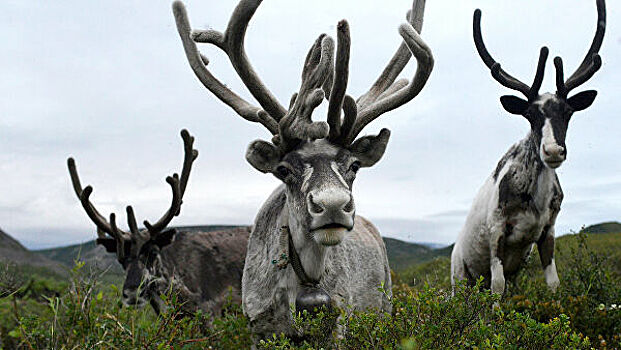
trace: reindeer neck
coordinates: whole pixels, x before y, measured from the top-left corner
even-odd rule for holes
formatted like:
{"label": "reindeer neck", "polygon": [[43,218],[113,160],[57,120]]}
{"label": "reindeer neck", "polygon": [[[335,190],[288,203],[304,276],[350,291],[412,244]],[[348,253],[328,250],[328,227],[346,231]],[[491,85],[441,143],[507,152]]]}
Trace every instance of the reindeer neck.
{"label": "reindeer neck", "polygon": [[[528,194],[534,198],[536,193],[541,190],[539,183],[542,179],[548,180],[556,177],[554,170],[545,166],[539,155],[539,144],[538,135],[531,131],[525,138],[512,147],[501,161],[500,166],[504,167],[505,163],[510,162],[511,166],[510,170],[504,176],[510,176],[510,179],[505,179],[512,183],[512,190],[524,195]],[[500,181],[503,179],[496,179]]]}
{"label": "reindeer neck", "polygon": [[517,160],[523,165],[522,170],[525,176],[534,180],[540,175],[542,171],[551,170],[545,166],[540,157],[539,150],[539,145],[541,136],[531,130],[525,138],[521,142],[521,148],[523,149]]}
{"label": "reindeer neck", "polygon": [[[292,240],[293,246],[299,257],[302,268],[308,277],[319,282],[325,270],[326,247],[322,246],[313,240],[306,227],[297,220],[297,218],[288,211],[288,205],[284,204],[281,220],[282,226],[288,226]],[[293,252],[289,252],[289,258],[290,260]],[[284,236],[281,241],[284,246]]]}

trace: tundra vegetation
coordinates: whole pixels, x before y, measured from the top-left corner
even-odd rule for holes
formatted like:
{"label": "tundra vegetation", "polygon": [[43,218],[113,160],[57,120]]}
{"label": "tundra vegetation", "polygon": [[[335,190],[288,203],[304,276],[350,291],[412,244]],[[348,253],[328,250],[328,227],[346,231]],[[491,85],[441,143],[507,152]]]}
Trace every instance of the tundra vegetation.
{"label": "tundra vegetation", "polygon": [[[393,274],[392,312],[383,314],[344,310],[342,321],[347,330],[342,338],[329,345],[322,343],[323,322],[334,315],[321,312],[314,317],[295,316],[296,327],[303,327],[311,336],[303,342],[295,343],[284,335],[275,335],[258,344],[259,349],[306,349],[322,347],[344,349],[398,348],[403,349],[467,348],[562,349],[612,349],[621,347],[621,234],[591,234],[581,233],[557,238],[556,257],[561,287],[555,292],[548,290],[537,258],[531,258],[507,289],[496,310],[491,306],[501,297],[483,289],[459,285],[454,298],[450,298],[451,290],[449,257],[442,257],[398,271]],[[150,308],[123,307],[119,301],[122,295],[121,280],[117,284],[101,283],[100,272],[90,270],[79,263],[72,269],[70,279],[60,283],[45,277],[38,271],[26,271],[17,266],[3,265],[0,275],[0,288],[11,287],[0,297],[0,341],[3,349],[120,349],[133,348],[156,349],[232,349],[247,348],[253,343],[247,320],[241,310],[241,306],[230,299],[221,315],[214,317],[200,311],[191,317],[179,318],[184,305],[172,291],[161,297],[168,306],[159,316]],[[19,281],[12,277],[23,276]]]}

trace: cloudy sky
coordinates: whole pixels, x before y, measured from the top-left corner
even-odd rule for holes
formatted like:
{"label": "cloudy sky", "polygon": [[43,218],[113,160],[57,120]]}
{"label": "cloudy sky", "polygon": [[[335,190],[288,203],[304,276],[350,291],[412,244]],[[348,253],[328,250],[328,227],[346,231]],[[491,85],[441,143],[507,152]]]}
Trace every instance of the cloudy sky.
{"label": "cloudy sky", "polygon": [[[244,121],[205,90],[188,67],[175,26],[169,1],[54,1],[4,0],[0,5],[0,40],[3,52],[0,58],[0,226],[31,249],[79,242],[94,238],[94,230],[71,189],[65,158],[75,156],[83,183],[94,185],[93,201],[103,213],[116,212],[123,216],[125,204],[133,204],[139,219],[155,220],[168,208],[170,194],[164,176],[180,170],[182,157],[180,130],[187,127],[195,137],[200,154],[193,170],[181,214],[173,224],[251,224],[256,211],[279,181],[254,170],[244,159],[245,148],[252,139],[269,137],[264,127]],[[523,118],[503,112],[498,97],[511,92],[494,81],[477,55],[472,40],[472,13],[477,6],[483,10],[483,30],[488,48],[505,69],[530,84],[535,71],[540,46],[549,45],[551,56],[562,55],[567,71],[573,71],[585,55],[596,26],[595,0],[510,1],[506,0],[430,0],[427,4],[423,37],[433,51],[437,63],[427,86],[413,102],[378,119],[364,131],[369,134],[387,126],[393,132],[385,158],[373,168],[361,170],[354,189],[358,212],[376,223],[384,235],[415,241],[449,243],[455,239],[476,192],[507,148],[526,134],[529,126]],[[397,31],[412,0],[265,0],[255,16],[247,34],[247,52],[256,70],[278,98],[285,102],[298,87],[302,61],[311,43],[322,31],[334,35],[336,22],[345,17],[351,22],[352,44],[349,93],[357,97],[368,89],[401,41]],[[569,159],[558,171],[566,196],[557,224],[557,232],[568,232],[596,222],[621,219],[621,162],[617,161],[621,142],[619,59],[621,55],[621,3],[609,0],[607,33],[601,53],[605,65],[584,87],[600,91],[594,106],[573,117],[567,137]],[[224,29],[236,0],[190,0],[186,2],[193,27]],[[222,53],[212,48],[202,48],[211,61],[210,69],[239,94],[250,98]],[[554,69],[550,58],[543,90],[554,90]],[[415,68],[413,61],[403,74],[411,77]],[[323,119],[325,106],[314,115]]]}

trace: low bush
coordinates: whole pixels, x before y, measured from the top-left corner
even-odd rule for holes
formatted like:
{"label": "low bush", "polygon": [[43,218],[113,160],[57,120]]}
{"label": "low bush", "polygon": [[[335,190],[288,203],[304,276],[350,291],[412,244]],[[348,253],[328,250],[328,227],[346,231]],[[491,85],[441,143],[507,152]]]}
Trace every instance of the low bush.
{"label": "low bush", "polygon": [[[313,317],[307,314],[294,316],[295,325],[307,335],[304,340],[291,339],[279,334],[258,343],[260,349],[430,349],[453,348],[492,349],[557,349],[620,348],[621,320],[621,286],[614,259],[591,248],[588,236],[578,235],[559,245],[557,256],[561,285],[557,293],[549,292],[543,280],[537,254],[533,254],[525,269],[508,286],[506,295],[502,298],[478,287],[457,286],[453,296],[448,277],[449,264],[445,257],[396,275],[391,297],[393,305],[392,313],[361,312],[348,309],[329,312],[324,310]],[[170,310],[157,317],[149,307],[140,310],[119,306],[120,290],[113,285],[99,283],[100,276],[79,264],[74,268],[69,282],[55,283],[36,280],[30,284],[30,293],[6,292],[0,298],[0,348],[9,349],[206,349],[248,349],[254,342],[248,330],[248,322],[239,305],[229,302],[222,314],[215,317],[200,312],[189,317],[180,317],[182,305],[173,294],[163,296]],[[21,291],[30,282],[22,280]]]}

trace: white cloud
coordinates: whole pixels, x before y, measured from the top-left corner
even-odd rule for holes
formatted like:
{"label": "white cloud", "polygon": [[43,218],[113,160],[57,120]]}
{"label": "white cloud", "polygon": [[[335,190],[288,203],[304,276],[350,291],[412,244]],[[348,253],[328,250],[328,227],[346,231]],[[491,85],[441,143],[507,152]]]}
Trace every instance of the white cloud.
{"label": "white cloud", "polygon": [[[159,218],[171,196],[163,178],[181,167],[181,142],[177,132],[186,127],[196,136],[199,153],[181,215],[174,224],[248,223],[278,181],[247,166],[243,156],[248,141],[269,135],[259,126],[245,122],[201,87],[188,66],[177,35],[169,2],[140,1],[129,2],[37,1],[4,1],[0,6],[0,40],[3,44],[0,85],[0,223],[5,231],[26,242],[56,244],[79,241],[93,229],[71,190],[65,162],[69,155],[75,156],[83,181],[94,185],[93,201],[104,211],[122,213],[125,205],[133,204],[141,217]],[[428,85],[412,104],[380,118],[369,127],[368,134],[386,126],[393,132],[387,155],[378,166],[362,172],[354,188],[359,213],[375,220],[387,235],[412,234],[415,240],[449,242],[456,237],[474,194],[508,147],[528,132],[527,122],[503,112],[497,98],[510,92],[495,82],[476,54],[471,36],[472,12],[477,5],[483,9],[483,30],[490,52],[514,75],[528,82],[533,78],[539,47],[549,45],[552,55],[562,55],[568,71],[575,68],[585,54],[595,28],[594,1],[572,2],[570,7],[566,0],[540,1],[441,1],[428,1],[423,36],[433,50],[437,63]],[[353,38],[350,90],[356,96],[365,91],[389,59],[400,40],[396,28],[402,21],[410,0],[381,2],[371,0],[315,1],[268,0],[260,7],[248,31],[247,49],[253,65],[276,95],[284,102],[298,86],[303,57],[316,36],[323,31],[333,35],[335,23],[342,18],[349,19]],[[559,172],[566,196],[557,231],[618,217],[621,207],[619,190],[621,165],[616,160],[621,125],[618,75],[620,4],[608,0],[608,29],[602,52],[604,67],[586,86],[601,91],[593,107],[573,117],[568,136],[569,159]],[[186,1],[193,25],[223,29],[236,1]],[[221,51],[206,49],[212,71],[237,92],[250,99]],[[544,89],[554,88],[553,67],[549,62]],[[455,211],[459,214],[448,218],[438,214]],[[407,67],[405,75],[411,77],[415,68]]]}

